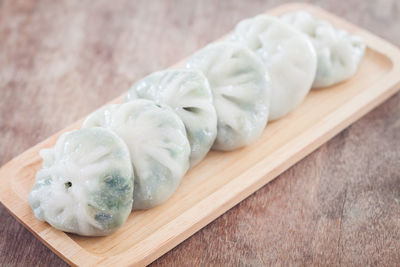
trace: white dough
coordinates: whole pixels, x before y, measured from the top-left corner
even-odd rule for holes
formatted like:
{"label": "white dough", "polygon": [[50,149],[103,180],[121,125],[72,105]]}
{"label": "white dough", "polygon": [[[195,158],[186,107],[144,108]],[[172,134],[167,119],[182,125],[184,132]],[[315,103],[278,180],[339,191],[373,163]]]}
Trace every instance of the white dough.
{"label": "white dough", "polygon": [[40,154],[43,159],[43,165],[36,175],[36,182],[29,195],[29,202],[38,220],[46,221],[55,228],[67,232],[90,236],[103,236],[111,233],[121,226],[126,220],[131,211],[132,205],[133,179],[133,173],[128,149],[125,143],[116,135],[108,130],[100,128],[93,128],[89,129],[83,129],[65,133],[58,139],[54,148],[41,150]]}
{"label": "white dough", "polygon": [[297,107],[303,100],[309,91],[315,76],[317,60],[315,51],[309,39],[300,32],[294,28],[276,18],[265,15],[259,15],[259,16],[241,21],[236,27],[230,40],[242,43],[255,52],[265,65],[270,77],[272,85],[271,96],[271,103],[269,120],[274,120],[282,117]]}
{"label": "white dough", "polygon": [[135,185],[133,195],[133,209],[147,209],[163,203],[174,193],[187,170],[189,166],[190,146],[186,136],[184,125],[180,119],[169,107],[157,104],[153,101],[141,99],[138,99],[127,103],[107,106],[91,114],[85,121],[83,127],[105,127],[113,131],[124,140],[128,147],[130,154],[135,176]]}
{"label": "white dough", "polygon": [[180,69],[171,69],[153,73],[142,79],[133,85],[127,95],[127,101],[140,98],[149,99],[161,104],[165,104],[172,108],[175,112],[182,120],[185,125],[186,131],[191,148],[190,162],[191,168],[203,159],[210,149],[215,140],[217,132],[217,118],[215,109],[213,105],[211,90],[207,78],[200,72],[194,70]]}
{"label": "white dough", "polygon": [[188,61],[185,66],[190,69],[197,69],[203,72],[209,81],[211,89],[213,94],[214,104],[217,114],[217,136],[212,149],[228,151],[233,150],[251,143],[260,136],[265,126],[268,119],[269,101],[269,85],[265,70],[263,65],[250,50],[239,44],[227,42],[222,42],[209,45],[194,54]]}
{"label": "white dough", "polygon": [[356,72],[358,68],[365,51],[365,44],[360,36],[352,35],[345,31],[334,27],[329,23],[323,20],[318,19],[306,12],[302,11],[298,11],[283,15],[282,20],[294,26],[308,36],[312,42],[316,50],[318,60],[316,77],[313,84],[313,88],[320,88],[330,86],[345,80],[353,76]]}

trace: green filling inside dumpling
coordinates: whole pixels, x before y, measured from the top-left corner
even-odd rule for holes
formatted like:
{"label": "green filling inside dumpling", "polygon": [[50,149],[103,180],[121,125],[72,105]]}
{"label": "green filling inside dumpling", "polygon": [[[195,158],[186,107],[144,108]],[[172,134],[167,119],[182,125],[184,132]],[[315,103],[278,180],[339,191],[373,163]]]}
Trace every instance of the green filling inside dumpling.
{"label": "green filling inside dumpling", "polygon": [[59,138],[54,148],[48,149],[41,154],[43,158],[43,166],[36,176],[36,182],[29,195],[29,202],[37,218],[47,222],[59,230],[89,236],[102,236],[112,233],[125,222],[131,211],[133,199],[133,171],[127,146],[117,135],[106,129],[94,127],[94,128],[78,130],[66,133]]}

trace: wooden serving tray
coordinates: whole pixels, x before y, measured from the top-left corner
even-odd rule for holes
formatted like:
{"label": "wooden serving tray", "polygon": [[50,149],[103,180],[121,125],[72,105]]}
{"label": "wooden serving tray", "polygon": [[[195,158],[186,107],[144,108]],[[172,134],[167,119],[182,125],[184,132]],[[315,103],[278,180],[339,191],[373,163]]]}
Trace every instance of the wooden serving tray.
{"label": "wooden serving tray", "polygon": [[[185,176],[178,190],[169,201],[162,205],[147,211],[141,211],[132,213],[123,227],[115,233],[106,237],[83,237],[59,231],[36,219],[27,201],[29,191],[34,183],[35,174],[41,166],[40,149],[53,146],[59,135],[66,131],[80,127],[82,119],[26,151],[3,166],[0,170],[0,199],[9,212],[47,246],[71,265],[90,266],[94,265],[109,266],[142,265],[150,263],[187,238],[267,183],[359,118],[381,103],[400,89],[400,50],[387,42],[318,8],[303,4],[288,4],[269,11],[268,14],[277,15],[299,9],[307,10],[316,16],[327,20],[338,26],[363,37],[367,45],[366,53],[358,72],[351,80],[324,90],[312,91],[301,106],[284,118],[269,124],[263,134],[254,144],[234,152],[210,152],[205,159]],[[122,96],[111,102],[122,102]]]}

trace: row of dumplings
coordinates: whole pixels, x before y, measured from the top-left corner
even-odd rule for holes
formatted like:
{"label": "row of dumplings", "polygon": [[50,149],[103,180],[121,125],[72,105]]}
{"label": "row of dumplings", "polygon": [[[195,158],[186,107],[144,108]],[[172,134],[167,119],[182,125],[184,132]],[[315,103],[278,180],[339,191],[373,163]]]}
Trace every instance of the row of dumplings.
{"label": "row of dumplings", "polygon": [[301,11],[287,14],[279,18],[262,15],[244,20],[237,25],[233,33],[226,41],[210,44],[193,55],[182,69],[170,69],[153,73],[134,84],[127,94],[125,103],[106,106],[88,116],[81,129],[63,134],[52,149],[42,149],[43,167],[37,173],[36,182],[29,195],[29,202],[36,217],[63,231],[88,236],[99,236],[111,234],[124,223],[132,210],[149,209],[164,202],[174,193],[187,170],[201,161],[210,149],[230,151],[250,144],[261,135],[268,121],[279,119],[289,113],[301,103],[311,88],[323,88],[343,81],[354,75],[364,54],[365,46],[361,38],[335,28],[327,22]]}

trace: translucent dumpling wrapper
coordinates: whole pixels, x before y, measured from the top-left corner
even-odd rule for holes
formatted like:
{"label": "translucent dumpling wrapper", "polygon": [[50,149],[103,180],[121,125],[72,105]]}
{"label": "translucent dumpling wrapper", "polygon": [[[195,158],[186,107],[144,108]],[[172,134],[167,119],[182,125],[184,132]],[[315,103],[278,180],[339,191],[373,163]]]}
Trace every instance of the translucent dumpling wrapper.
{"label": "translucent dumpling wrapper", "polygon": [[217,131],[217,118],[215,109],[213,103],[210,87],[207,78],[200,72],[194,70],[180,69],[171,69],[153,73],[134,84],[128,92],[126,100],[128,101],[140,98],[149,99],[161,104],[165,104],[172,108],[181,119],[185,125],[187,135],[191,148],[190,162],[191,168],[203,159],[210,149],[215,140]]}
{"label": "translucent dumpling wrapper", "polygon": [[261,15],[248,19],[239,22],[229,40],[239,42],[245,45],[255,52],[265,65],[271,80],[271,103],[269,120],[281,118],[297,107],[303,100],[311,88],[315,76],[317,61],[315,50],[310,40],[298,30],[276,18],[265,15]]}
{"label": "translucent dumpling wrapper", "polygon": [[149,209],[166,201],[176,190],[182,178],[188,169],[189,165],[190,147],[186,134],[184,125],[180,118],[168,107],[164,105],[159,105],[152,101],[143,99],[138,99],[127,103],[107,106],[100,109],[88,116],[83,125],[85,128],[98,126],[107,128],[113,131],[124,140],[128,147],[130,154],[135,176],[135,182],[133,196],[133,209]]}
{"label": "translucent dumpling wrapper", "polygon": [[228,151],[236,149],[251,143],[259,137],[265,127],[268,117],[270,90],[268,77],[263,65],[249,49],[242,45],[228,42],[222,42],[209,45],[194,54],[186,63],[186,67],[190,69],[196,69],[202,71],[207,78],[209,82],[213,96],[214,105],[217,113],[217,136],[212,149]]}
{"label": "translucent dumpling wrapper", "polygon": [[59,138],[53,148],[41,150],[40,154],[43,159],[43,165],[36,175],[36,182],[29,195],[29,202],[37,218],[48,223],[59,230],[86,236],[102,236],[110,234],[120,227],[126,220],[131,211],[132,206],[133,180],[133,173],[128,148],[121,138],[108,130],[100,128],[92,128],[90,129],[83,129],[65,133]]}
{"label": "translucent dumpling wrapper", "polygon": [[308,36],[314,45],[317,55],[318,60],[316,77],[313,83],[313,88],[320,88],[327,87],[348,79],[354,75],[358,69],[362,58],[365,52],[365,44],[361,37],[349,34],[348,32],[336,28],[326,21],[318,19],[306,12],[302,11],[291,12],[280,17],[283,21],[290,24]]}

